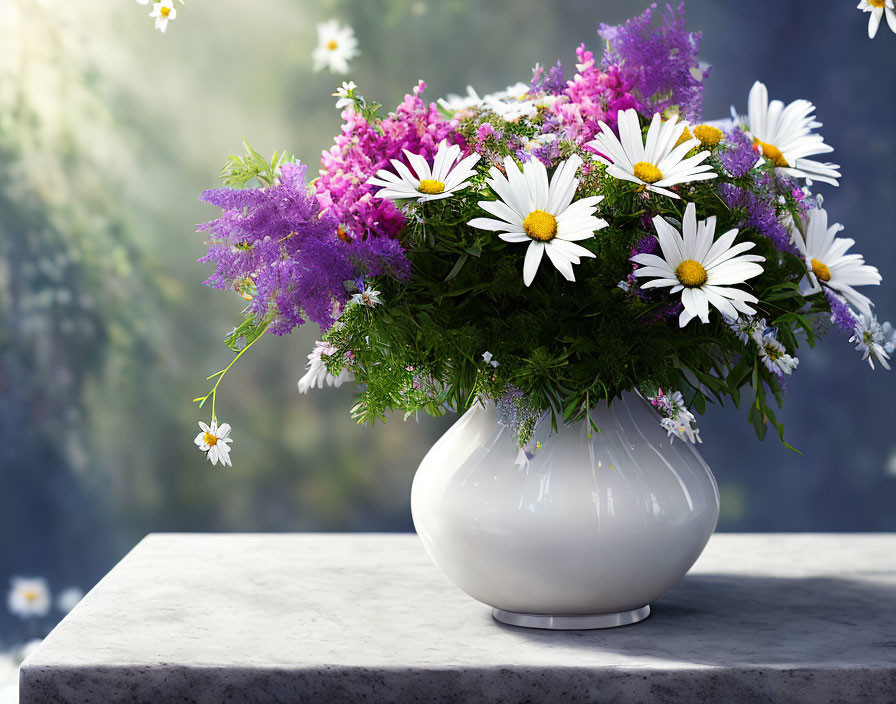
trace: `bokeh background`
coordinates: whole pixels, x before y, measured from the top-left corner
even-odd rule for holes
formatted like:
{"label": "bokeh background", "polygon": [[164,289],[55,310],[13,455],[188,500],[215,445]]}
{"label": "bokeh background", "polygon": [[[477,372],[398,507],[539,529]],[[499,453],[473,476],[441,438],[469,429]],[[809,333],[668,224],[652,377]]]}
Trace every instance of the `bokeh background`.
{"label": "bokeh background", "polygon": [[[190,401],[209,390],[204,376],[223,367],[233,356],[222,342],[240,313],[239,299],[201,286],[210,269],[195,262],[205,251],[193,225],[216,216],[196,195],[212,186],[227,154],[242,153],[241,137],[265,154],[285,147],[315,168],[341,123],[331,94],[343,77],[310,70],[316,23],[334,16],[355,28],[362,52],[350,74],[367,97],[393,107],[419,78],[427,80],[429,99],[473,85],[485,93],[531,77],[531,65],[563,61],[567,78],[574,73],[574,48],[582,41],[599,52],[598,22],[617,23],[644,7],[629,0],[255,0],[189,0],[164,36],[154,30],[145,6],[121,0],[1,0],[0,5],[0,589],[14,574],[43,575],[56,590],[73,583],[87,589],[148,531],[412,530],[408,493],[416,464],[452,419],[393,420],[372,429],[350,420],[351,388],[296,394],[316,328],[258,344],[228,376],[218,401],[218,415],[234,426],[233,469],[213,468],[192,444],[202,413]],[[761,78],[776,98],[811,98],[844,176],[839,189],[821,186],[828,210],[884,275],[884,285],[871,292],[882,318],[896,319],[896,130],[891,126],[896,109],[896,38],[885,26],[872,42],[853,0],[807,4],[802,0],[688,1],[689,25],[704,32],[702,57],[714,66],[706,91],[706,118],[725,117],[732,103],[744,111],[749,86]],[[896,377],[871,370],[837,333],[802,355],[781,416],[798,455],[771,438],[758,443],[741,410],[712,408],[702,420],[703,453],[718,478],[723,498],[720,531],[876,531],[896,529]],[[42,634],[54,622],[22,623],[0,608],[0,648]]]}

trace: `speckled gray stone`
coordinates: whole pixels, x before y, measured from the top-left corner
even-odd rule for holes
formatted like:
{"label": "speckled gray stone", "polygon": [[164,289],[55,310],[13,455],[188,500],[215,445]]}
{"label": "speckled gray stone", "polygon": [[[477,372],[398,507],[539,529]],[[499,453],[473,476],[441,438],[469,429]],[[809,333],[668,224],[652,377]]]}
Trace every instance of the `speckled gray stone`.
{"label": "speckled gray stone", "polygon": [[690,574],[654,605],[651,617],[637,625],[602,631],[555,632],[518,629],[493,622],[489,609],[455,589],[429,560],[414,535],[154,535],[145,538],[85,599],[26,662],[21,671],[21,704],[218,703],[467,702],[518,703],[741,702],[896,702],[896,535],[716,535]]}

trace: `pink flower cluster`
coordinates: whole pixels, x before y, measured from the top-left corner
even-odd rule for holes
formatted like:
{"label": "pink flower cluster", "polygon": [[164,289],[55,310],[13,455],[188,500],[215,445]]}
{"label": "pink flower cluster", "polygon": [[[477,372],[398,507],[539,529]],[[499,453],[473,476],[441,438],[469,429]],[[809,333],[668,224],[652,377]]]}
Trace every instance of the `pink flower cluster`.
{"label": "pink flower cluster", "polygon": [[431,162],[442,139],[465,146],[457,131],[458,121],[444,119],[434,103],[426,104],[421,97],[426,85],[422,80],[394,111],[374,127],[350,105],[342,114],[345,123],[332,148],[323,152],[319,179],[315,183],[316,196],[324,212],[336,216],[345,230],[344,237],[352,238],[371,235],[376,236],[395,237],[405,224],[405,218],[390,199],[373,198],[376,188],[366,181],[380,169],[391,168],[390,158],[407,163],[402,150],[421,155]]}
{"label": "pink flower cluster", "polygon": [[551,106],[552,112],[558,116],[561,126],[570,140],[582,144],[592,139],[599,130],[598,123],[602,121],[615,128],[619,111],[637,106],[637,101],[629,92],[633,84],[625,78],[617,66],[610,66],[604,71],[598,67],[593,54],[582,44],[576,50],[578,60],[576,75],[568,82],[562,98]]}

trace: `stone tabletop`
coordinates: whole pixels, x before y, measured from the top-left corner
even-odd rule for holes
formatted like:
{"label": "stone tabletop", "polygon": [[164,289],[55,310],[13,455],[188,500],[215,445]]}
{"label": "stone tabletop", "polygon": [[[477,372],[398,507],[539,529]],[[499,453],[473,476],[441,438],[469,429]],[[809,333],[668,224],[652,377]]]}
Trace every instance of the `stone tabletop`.
{"label": "stone tabletop", "polygon": [[896,535],[721,534],[714,536],[693,570],[654,605],[652,615],[640,624],[603,631],[552,632],[520,629],[495,623],[488,608],[459,592],[430,562],[416,536],[367,534],[153,534],[144,539],[72,612],[25,663],[21,672],[21,704],[161,704],[401,702],[521,702],[536,703],[719,702],[896,702]]}

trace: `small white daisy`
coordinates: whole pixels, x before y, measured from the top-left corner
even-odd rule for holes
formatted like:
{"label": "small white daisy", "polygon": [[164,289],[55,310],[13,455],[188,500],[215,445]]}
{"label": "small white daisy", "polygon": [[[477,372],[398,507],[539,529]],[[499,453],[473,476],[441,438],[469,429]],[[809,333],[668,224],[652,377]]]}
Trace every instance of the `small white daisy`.
{"label": "small white daisy", "polygon": [[217,419],[213,418],[210,426],[199,420],[200,432],[196,437],[194,441],[198,448],[206,454],[208,460],[214,465],[220,462],[222,466],[233,466],[229,454],[231,449],[229,445],[233,440],[230,436],[231,427],[227,422],[218,427]]}
{"label": "small white daisy", "polygon": [[367,183],[383,187],[374,195],[379,198],[390,198],[395,200],[412,199],[422,202],[450,197],[457,191],[467,186],[469,179],[475,174],[474,167],[481,157],[477,154],[472,154],[459,161],[461,150],[459,145],[448,146],[444,139],[439,145],[432,167],[422,156],[403,150],[414,172],[395,158],[391,162],[397,174],[383,168]]}
{"label": "small white daisy", "polygon": [[772,163],[783,173],[792,177],[821,181],[838,186],[839,165],[819,162],[806,157],[832,152],[833,148],[825,144],[821,136],[811,131],[822,125],[814,119],[815,106],[807,100],[796,100],[785,106],[781,100],[769,101],[767,87],[757,80],[751,88],[748,100],[748,133],[762,158]]}
{"label": "small white daisy", "polygon": [[854,286],[880,284],[881,276],[876,268],[866,264],[860,254],[845,254],[855,242],[849,238],[837,238],[837,233],[844,229],[839,223],[828,227],[828,216],[824,208],[819,207],[808,210],[807,221],[797,220],[791,230],[794,242],[805,260],[807,272],[800,284],[801,293],[805,296],[820,292],[823,286],[830,288],[846,300],[848,304],[867,317],[871,316],[871,302],[869,298],[855,290]]}
{"label": "small white daisy", "polygon": [[890,369],[888,361],[896,345],[891,336],[893,332],[890,322],[881,325],[874,316],[868,316],[861,314],[856,321],[854,333],[848,342],[856,344],[856,350],[863,353],[862,359],[868,361],[873,370],[875,361],[879,362],[885,369]]}
{"label": "small white daisy", "polygon": [[779,376],[789,375],[798,367],[799,359],[786,353],[786,348],[771,334],[759,333],[753,336],[759,350],[760,358],[766,368]]}
{"label": "small white daisy", "polygon": [[504,174],[495,166],[491,167],[487,183],[500,200],[478,202],[481,208],[497,218],[475,218],[468,223],[471,227],[498,232],[502,240],[514,243],[529,243],[523,267],[523,281],[526,286],[531,285],[545,252],[560,273],[569,281],[575,281],[573,265],[579,265],[581,257],[595,257],[593,253],[574,242],[592,238],[594,232],[608,226],[606,221],[594,215],[595,209],[604,196],[592,196],[573,201],[578,184],[576,173],[583,161],[576,154],[559,164],[549,182],[544,163],[534,159],[526,162],[521,171],[512,157],[504,157]]}
{"label": "small white daisy", "polygon": [[679,318],[680,327],[685,327],[695,316],[705,323],[709,323],[709,305],[715,306],[726,318],[736,319],[739,312],[751,315],[757,313],[749,304],[759,302],[755,296],[733,286],[762,273],[763,269],[759,264],[765,259],[758,255],[742,255],[755,246],[751,241],[733,245],[738,229],[729,230],[714,241],[716,216],[697,222],[695,203],[688,203],[683,222],[683,235],[659,215],[653,219],[663,257],[643,253],[630,258],[641,266],[633,272],[636,277],[652,277],[651,281],[641,284],[641,288],[671,287],[671,293],[681,292],[683,308]]}
{"label": "small white daisy", "polygon": [[646,141],[642,139],[638,113],[633,109],[619,112],[618,119],[619,139],[604,122],[599,123],[602,133],[587,145],[598,152],[596,158],[601,162],[608,165],[607,173],[616,178],[642,184],[648,190],[675,198],[680,197],[668,188],[674,185],[696,181],[712,179],[717,177],[710,164],[704,163],[710,156],[710,151],[701,151],[691,157],[685,157],[691,150],[700,145],[700,140],[693,138],[679,142],[689,124],[674,117],[664,121],[659,114],[654,114],[646,136]]}
{"label": "small white daisy", "polygon": [[353,28],[347,25],[341,25],[336,18],[317,25],[318,43],[312,53],[313,71],[318,72],[325,68],[334,73],[349,73],[349,62],[359,54],[358,45]]}
{"label": "small white daisy", "polygon": [[154,0],[153,6],[149,16],[155,19],[155,28],[164,33],[167,29],[168,22],[176,19],[177,13],[173,0]]}
{"label": "small white daisy", "polygon": [[341,110],[349,106],[354,104],[353,93],[357,88],[357,85],[352,81],[347,82],[343,82],[341,86],[331,95],[340,99],[335,104],[336,109]]}
{"label": "small white daisy", "polygon": [[729,326],[743,344],[748,345],[752,339],[754,342],[757,334],[761,335],[767,326],[766,320],[747,316],[741,316],[734,320],[727,320]]}
{"label": "small white daisy", "polygon": [[323,389],[325,385],[339,388],[345,381],[354,381],[354,375],[348,368],[343,367],[338,376],[334,376],[328,372],[324,357],[330,357],[338,351],[335,347],[326,342],[316,341],[314,350],[307,357],[307,372],[298,382],[298,389],[300,393],[306,393],[309,389],[317,387]]}
{"label": "small white daisy", "polygon": [[351,303],[361,305],[372,308],[383,303],[380,291],[367,288],[358,293],[353,294],[351,298]]}
{"label": "small white daisy", "polygon": [[84,594],[78,587],[68,587],[57,595],[55,602],[56,608],[63,613],[68,613],[84,598]]}
{"label": "small white daisy", "polygon": [[31,578],[27,577],[13,576],[10,582],[10,588],[7,599],[8,608],[13,614],[22,618],[44,617],[49,613],[52,602],[49,587],[45,579],[38,577]]}
{"label": "small white daisy", "polygon": [[873,39],[876,35],[883,15],[886,15],[887,22],[891,30],[896,34],[896,9],[894,9],[894,0],[861,0],[856,8],[870,13],[868,25],[868,36]]}

